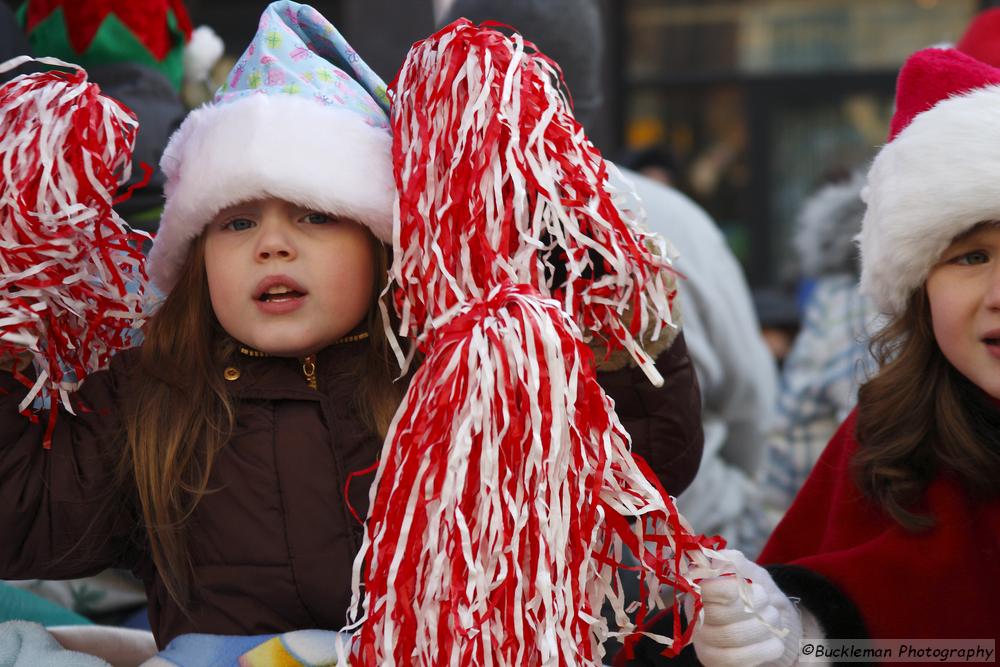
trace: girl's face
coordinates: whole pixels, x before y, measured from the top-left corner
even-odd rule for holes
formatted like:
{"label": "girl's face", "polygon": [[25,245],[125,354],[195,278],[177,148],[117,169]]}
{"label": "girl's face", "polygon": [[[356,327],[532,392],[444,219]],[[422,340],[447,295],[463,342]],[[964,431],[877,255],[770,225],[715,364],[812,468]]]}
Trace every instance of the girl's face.
{"label": "girl's face", "polygon": [[957,237],[944,252],[938,264],[933,267],[926,282],[926,286],[931,312],[934,336],[945,357],[962,374],[994,398],[1000,399],[1000,223],[975,227],[970,233]]}
{"label": "girl's face", "polygon": [[207,225],[205,245],[205,263],[212,307],[221,325],[236,340],[257,350],[277,356],[303,356],[314,353],[350,332],[363,320],[374,296],[374,255],[368,231],[359,224],[273,198],[243,203],[223,210]]}

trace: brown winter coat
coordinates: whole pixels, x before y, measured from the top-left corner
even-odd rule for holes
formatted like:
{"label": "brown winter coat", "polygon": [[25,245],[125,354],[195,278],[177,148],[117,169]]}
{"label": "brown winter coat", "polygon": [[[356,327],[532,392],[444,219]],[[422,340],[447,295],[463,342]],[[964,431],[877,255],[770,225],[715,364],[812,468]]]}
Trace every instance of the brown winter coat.
{"label": "brown winter coat", "polygon": [[[152,629],[161,648],[179,634],[193,632],[246,635],[314,628],[340,629],[345,623],[352,563],[362,536],[362,525],[350,515],[343,492],[349,474],[372,466],[381,446],[377,437],[365,429],[352,408],[352,383],[340,370],[367,342],[330,346],[317,356],[318,391],[309,388],[296,359],[239,357],[233,364],[240,376],[228,384],[239,401],[235,432],[214,463],[209,492],[196,508],[189,527],[197,595],[188,618],[169,597],[150,557],[133,489],[114,488],[112,472],[123,441],[118,413],[137,351],[119,353],[108,370],[90,376],[77,395],[89,411],[60,415],[52,447],[48,452],[41,445],[45,415],[38,426],[17,414],[17,404],[26,391],[8,374],[0,372],[0,578],[78,578],[112,567],[130,569],[146,583]],[[698,388],[682,337],[657,362],[668,383],[661,389],[652,388],[639,370],[633,368],[599,374],[602,385],[614,399],[623,422],[634,439],[634,450],[646,457],[671,494],[680,494],[696,473],[702,445]],[[349,496],[359,515],[365,517],[371,474],[353,480]]]}

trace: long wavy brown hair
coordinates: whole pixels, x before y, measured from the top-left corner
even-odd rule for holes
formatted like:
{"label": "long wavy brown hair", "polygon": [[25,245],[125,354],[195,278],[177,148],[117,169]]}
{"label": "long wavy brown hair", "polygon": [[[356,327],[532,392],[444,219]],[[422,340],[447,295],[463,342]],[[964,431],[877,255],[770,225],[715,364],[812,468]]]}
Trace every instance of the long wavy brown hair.
{"label": "long wavy brown hair", "polygon": [[[154,562],[170,596],[185,610],[190,604],[194,573],[187,542],[186,524],[203,496],[210,492],[209,479],[215,457],[226,444],[235,421],[236,407],[221,373],[237,346],[221,327],[212,310],[204,259],[204,234],[193,243],[179,281],[143,328],[144,341],[125,408],[126,450],[119,473],[123,481],[133,479]],[[359,355],[355,371],[359,386],[356,396],[359,417],[383,439],[402,395],[394,382],[394,359],[384,333],[378,300],[387,280],[388,249],[370,234],[374,257],[374,297],[367,316],[369,337],[368,355]]]}
{"label": "long wavy brown hair", "polygon": [[985,497],[997,493],[997,480],[1000,473],[1000,410],[991,403],[987,395],[950,364],[935,341],[926,289],[921,288],[912,295],[904,312],[890,321],[872,340],[871,349],[880,367],[880,371],[859,389],[856,433],[859,449],[853,461],[855,477],[861,489],[901,525],[911,531],[933,526],[932,518],[920,512],[919,503],[929,483],[941,472],[947,471],[956,476],[968,492]]}

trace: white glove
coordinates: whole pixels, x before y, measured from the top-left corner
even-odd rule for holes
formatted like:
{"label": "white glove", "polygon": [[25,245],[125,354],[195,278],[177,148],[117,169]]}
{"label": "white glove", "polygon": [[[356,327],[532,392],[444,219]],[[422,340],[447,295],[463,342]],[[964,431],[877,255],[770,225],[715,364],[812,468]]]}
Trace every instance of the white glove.
{"label": "white glove", "polygon": [[[702,622],[694,629],[693,642],[698,659],[707,667],[751,667],[762,665],[773,667],[788,667],[797,663],[802,632],[802,624],[797,610],[787,596],[780,591],[767,571],[749,560],[738,550],[726,550],[719,553],[735,565],[736,574],[709,578],[700,583],[704,608]],[[745,602],[740,596],[740,581],[749,579],[752,583],[749,587],[750,605],[753,611],[747,611]],[[689,596],[685,601],[685,612],[688,619],[693,617],[693,601]],[[774,631],[789,630],[782,638]]]}

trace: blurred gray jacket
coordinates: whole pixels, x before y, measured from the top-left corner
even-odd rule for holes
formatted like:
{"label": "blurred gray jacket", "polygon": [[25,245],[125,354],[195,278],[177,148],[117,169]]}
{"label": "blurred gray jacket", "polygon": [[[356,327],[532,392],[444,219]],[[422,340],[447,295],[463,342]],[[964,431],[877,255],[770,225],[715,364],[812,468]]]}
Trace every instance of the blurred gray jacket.
{"label": "blurred gray jacket", "polygon": [[687,278],[678,282],[684,333],[702,391],[702,416],[705,440],[701,466],[693,483],[678,497],[678,507],[697,532],[723,535],[734,548],[740,548],[746,513],[752,514],[758,500],[757,481],[777,391],[777,368],[764,342],[743,271],[717,226],[699,206],[677,191],[623,168],[621,173],[631,181],[646,210],[648,228],[670,240],[680,254],[674,266]]}

